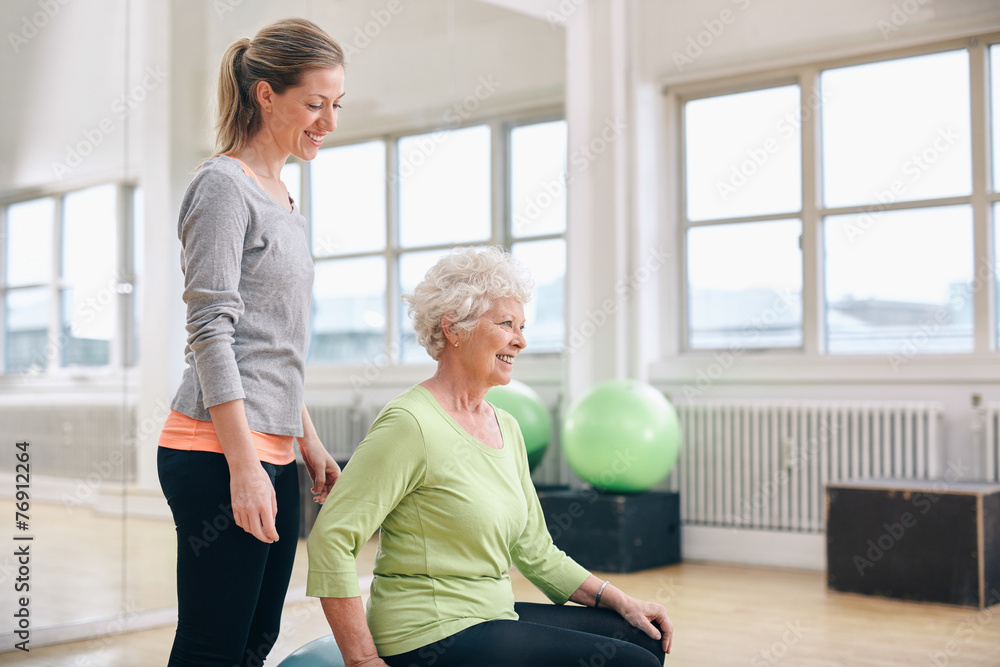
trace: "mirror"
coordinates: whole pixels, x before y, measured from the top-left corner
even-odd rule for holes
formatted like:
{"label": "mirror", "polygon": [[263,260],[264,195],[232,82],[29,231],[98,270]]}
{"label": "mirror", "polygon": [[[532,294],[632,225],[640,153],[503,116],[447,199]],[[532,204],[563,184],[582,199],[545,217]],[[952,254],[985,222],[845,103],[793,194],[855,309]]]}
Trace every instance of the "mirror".
{"label": "mirror", "polygon": [[124,568],[129,551],[123,491],[136,479],[133,391],[135,363],[135,179],[130,167],[133,150],[136,63],[128,1],[102,0],[92,3],[15,1],[3,4],[0,21],[7,46],[0,50],[0,80],[10,95],[0,111],[0,272],[2,372],[0,379],[0,497],[12,500],[0,566],[3,649],[33,649],[48,643],[100,633],[107,623],[128,612],[131,604]]}
{"label": "mirror", "polygon": [[[176,610],[175,572],[177,536],[156,475],[157,438],[181,378],[186,333],[176,218],[184,191],[201,162],[212,155],[212,104],[220,56],[228,45],[278,18],[296,14],[316,21],[341,43],[348,56],[350,102],[333,145],[368,141],[394,148],[402,138],[475,125],[491,137],[481,157],[483,174],[501,173],[505,142],[516,127],[561,119],[564,37],[545,21],[486,2],[463,3],[446,0],[411,4],[301,0],[291,2],[99,0],[13,0],[0,7],[0,26],[9,46],[0,50],[0,82],[16,93],[0,111],[0,323],[0,496],[12,509],[0,562],[0,584],[9,592],[21,566],[11,545],[29,548],[30,595],[23,639],[18,636],[20,601],[8,592],[0,596],[0,661],[32,661],[16,647],[43,648],[95,664],[159,664],[170,647]],[[386,305],[372,347],[355,366],[314,364],[307,372],[307,397],[328,448],[341,460],[349,454],[385,400],[429,374],[427,360],[401,359],[396,348],[407,332],[400,312]],[[315,173],[292,161],[284,179],[308,215]],[[282,653],[326,630],[322,614],[288,614],[297,621]],[[306,552],[300,541],[289,594],[304,599]],[[398,293],[390,260],[379,260],[387,295]],[[156,628],[139,642],[117,641],[114,633]],[[19,464],[30,466],[29,488],[17,489]],[[414,258],[434,240],[420,237],[407,249]],[[535,236],[513,235],[502,236],[530,249]],[[16,503],[24,503],[25,530],[14,524]],[[385,235],[373,253],[394,258]],[[557,369],[545,379],[555,397],[559,380]],[[495,220],[482,233],[500,234]]]}

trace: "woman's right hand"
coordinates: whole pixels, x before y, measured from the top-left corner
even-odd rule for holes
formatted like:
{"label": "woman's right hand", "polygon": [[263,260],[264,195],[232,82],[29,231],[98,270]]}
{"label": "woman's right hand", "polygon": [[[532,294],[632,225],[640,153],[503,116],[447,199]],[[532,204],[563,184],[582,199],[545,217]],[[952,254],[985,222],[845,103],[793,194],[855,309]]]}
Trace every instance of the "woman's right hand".
{"label": "woman's right hand", "polygon": [[236,469],[230,466],[232,510],[236,524],[262,542],[271,543],[279,539],[275,526],[277,507],[275,490],[267,473],[257,461]]}
{"label": "woman's right hand", "polygon": [[320,602],[337,644],[341,651],[345,664],[349,667],[389,667],[379,656],[367,623],[365,609],[360,596],[349,598],[337,598],[321,597]]}
{"label": "woman's right hand", "polygon": [[347,666],[349,667],[390,667],[380,657],[376,656],[359,662],[357,662]]}
{"label": "woman's right hand", "polygon": [[243,399],[237,399],[208,408],[216,432],[230,471],[230,486],[233,518],[238,526],[262,542],[271,543],[279,539],[274,523],[277,512],[276,494],[270,478],[261,465],[247,421]]}

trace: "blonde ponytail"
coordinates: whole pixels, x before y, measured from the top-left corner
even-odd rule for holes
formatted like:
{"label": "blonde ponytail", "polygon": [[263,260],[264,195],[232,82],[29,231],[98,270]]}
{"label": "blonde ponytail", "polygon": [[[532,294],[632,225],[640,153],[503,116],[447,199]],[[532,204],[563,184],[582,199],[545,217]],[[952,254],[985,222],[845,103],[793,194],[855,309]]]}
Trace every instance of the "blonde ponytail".
{"label": "blonde ponytail", "polygon": [[240,81],[246,77],[242,75],[243,58],[251,43],[250,39],[244,38],[233,43],[225,52],[220,69],[218,92],[217,150],[219,154],[241,151],[249,137],[254,135],[259,128],[260,118],[250,90],[241,88]]}

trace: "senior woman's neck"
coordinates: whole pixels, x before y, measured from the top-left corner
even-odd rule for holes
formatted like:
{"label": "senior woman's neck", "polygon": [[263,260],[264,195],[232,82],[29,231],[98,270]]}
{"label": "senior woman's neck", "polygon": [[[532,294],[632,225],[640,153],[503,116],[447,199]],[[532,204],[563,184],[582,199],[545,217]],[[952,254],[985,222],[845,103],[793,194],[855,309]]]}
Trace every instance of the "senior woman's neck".
{"label": "senior woman's neck", "polygon": [[420,384],[430,392],[442,409],[454,419],[460,427],[474,439],[493,449],[499,450],[504,448],[503,437],[497,417],[492,407],[484,399],[487,388],[477,383],[470,384],[462,382],[462,376],[451,378],[446,375],[437,375]]}
{"label": "senior woman's neck", "polygon": [[429,391],[446,410],[454,410],[476,412],[483,408],[485,395],[491,386],[475,381],[460,373],[448,372],[439,366],[438,370],[435,375],[420,384]]}

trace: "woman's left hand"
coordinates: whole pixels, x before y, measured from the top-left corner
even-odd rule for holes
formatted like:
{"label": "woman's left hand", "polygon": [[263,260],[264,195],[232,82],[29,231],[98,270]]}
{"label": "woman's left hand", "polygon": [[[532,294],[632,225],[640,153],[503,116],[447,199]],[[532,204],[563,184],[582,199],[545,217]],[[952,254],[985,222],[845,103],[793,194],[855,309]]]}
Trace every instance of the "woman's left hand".
{"label": "woman's left hand", "polygon": [[327,498],[341,472],[341,468],[319,440],[308,440],[304,442],[300,440],[299,445],[303,460],[312,481],[311,491],[314,497],[314,501],[322,504]]}
{"label": "woman's left hand", "polygon": [[669,654],[673,631],[672,624],[663,605],[636,599],[622,593],[615,606],[616,610],[629,623],[654,639],[660,639],[664,652]]}

